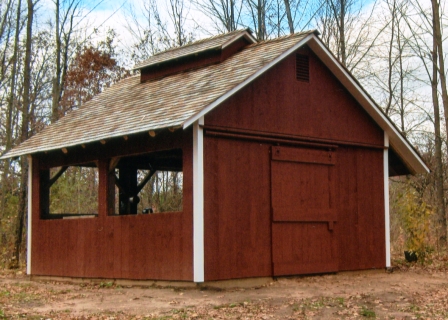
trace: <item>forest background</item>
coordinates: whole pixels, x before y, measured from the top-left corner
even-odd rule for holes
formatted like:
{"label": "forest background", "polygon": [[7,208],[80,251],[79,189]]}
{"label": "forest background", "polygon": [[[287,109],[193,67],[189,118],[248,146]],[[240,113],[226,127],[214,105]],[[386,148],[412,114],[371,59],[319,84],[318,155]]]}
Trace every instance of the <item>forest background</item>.
{"label": "forest background", "polygon": [[[428,261],[432,253],[447,255],[447,230],[446,215],[448,180],[447,164],[448,98],[445,61],[447,48],[446,36],[448,12],[444,2],[433,0],[424,1],[396,0],[126,0],[0,0],[0,153],[4,153],[86,102],[105,88],[130,75],[134,64],[166,49],[184,45],[202,38],[244,28],[250,28],[257,39],[261,41],[311,29],[318,29],[321,38],[339,60],[361,83],[419,152],[431,170],[428,174],[390,179],[391,232],[392,253],[399,254],[404,250],[416,251],[421,261]],[[23,263],[26,243],[27,178],[28,170],[26,157],[0,161],[0,267],[17,267]],[[181,192],[182,180],[176,175],[154,175],[145,194],[159,207],[165,206],[161,201],[180,201],[173,191]],[[77,175],[77,181],[86,173],[81,172],[65,172],[60,192],[68,195],[67,200],[78,192],[78,203],[89,203],[89,188],[75,188],[70,182],[70,175]]]}

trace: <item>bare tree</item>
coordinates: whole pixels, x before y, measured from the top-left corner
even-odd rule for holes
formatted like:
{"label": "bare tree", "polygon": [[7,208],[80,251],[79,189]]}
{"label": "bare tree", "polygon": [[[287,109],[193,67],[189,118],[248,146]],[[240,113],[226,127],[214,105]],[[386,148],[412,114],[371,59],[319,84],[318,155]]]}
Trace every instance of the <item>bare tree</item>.
{"label": "bare tree", "polygon": [[173,38],[174,42],[174,46],[182,46],[190,42],[189,38],[189,34],[185,26],[186,18],[186,11],[188,11],[183,0],[169,0],[169,9],[168,11],[170,19],[174,28],[174,32],[175,34]]}
{"label": "bare tree", "polygon": [[[67,70],[69,64],[70,50],[75,24],[74,20],[79,11],[81,3],[81,0],[68,0],[61,3],[60,0],[54,0],[55,8],[55,72],[53,81],[52,98],[51,122],[54,122],[58,120],[60,116],[59,111],[59,104],[64,87],[64,83]],[[61,15],[61,8],[63,9]]]}
{"label": "bare tree", "polygon": [[441,93],[443,105],[445,113],[445,129],[448,130],[448,95],[446,85],[446,72],[444,62],[445,56],[444,56],[442,39],[440,9],[439,11],[440,5],[437,0],[432,0],[431,3],[432,7],[433,47],[432,52],[433,74],[432,90],[434,103],[435,132],[436,148],[436,159],[440,156],[440,160],[437,164],[436,173],[436,187],[438,203],[438,208],[437,212],[439,232],[438,232],[440,244],[445,247],[447,243],[447,230],[446,211],[444,198],[442,162],[442,153],[441,149],[442,141],[440,129],[440,117],[439,104],[436,98],[438,94],[437,89],[437,74],[439,75],[441,82]]}
{"label": "bare tree", "polygon": [[236,30],[241,25],[243,2],[243,0],[194,0],[193,2],[198,10],[199,10],[209,17],[210,17],[215,28],[218,33],[222,33],[229,32]]}
{"label": "bare tree", "polygon": [[[159,8],[158,3],[154,0],[146,0],[143,4],[143,8],[135,8],[131,6],[128,11],[127,27],[134,39],[134,43],[129,50],[134,61],[140,61],[146,59],[150,56],[167,49],[184,45],[193,41],[195,32],[187,28],[187,23],[189,14],[189,10],[186,6],[184,0],[170,0],[166,5],[166,12],[168,19],[164,20],[159,12]],[[139,19],[136,12],[143,9],[145,19]]]}
{"label": "bare tree", "polygon": [[[34,3],[33,0],[27,0],[27,16],[26,35],[25,48],[24,67],[23,86],[22,109],[22,117],[21,136],[20,140],[23,142],[28,138],[29,130],[29,116],[30,104],[31,72],[32,40],[32,30],[34,14],[34,7],[38,0]],[[19,195],[19,204],[16,225],[16,238],[14,252],[15,261],[18,263],[23,236],[24,223],[25,217],[27,193],[28,167],[28,163],[26,157],[22,156],[21,161],[21,179]]]}
{"label": "bare tree", "polygon": [[245,0],[246,7],[250,21],[250,25],[255,29],[256,38],[260,41],[266,40],[268,37],[266,21],[266,14],[268,10],[268,5],[267,0]]}
{"label": "bare tree", "polygon": [[443,96],[446,89],[439,90],[440,85],[439,81],[445,73],[439,63],[445,59],[438,55],[444,51],[438,48],[440,43],[440,25],[437,27],[437,21],[440,17],[438,11],[438,4],[432,3],[432,8],[426,9],[418,3],[414,3],[415,14],[404,16],[407,27],[411,30],[410,35],[412,41],[411,45],[416,55],[421,61],[431,85],[431,90],[433,113],[434,137],[435,144],[434,159],[435,164],[434,177],[435,202],[437,221],[437,234],[439,245],[442,247],[446,246],[447,237],[446,222],[446,206],[444,196],[444,187],[445,173],[443,167],[443,133],[441,125],[440,94],[443,102]]}
{"label": "bare tree", "polygon": [[[16,96],[16,82],[18,77],[17,72],[18,66],[19,44],[20,27],[21,17],[21,0],[18,0],[17,4],[16,15],[16,22],[15,29],[14,44],[12,58],[12,68],[10,78],[10,84],[8,102],[7,100],[6,119],[5,142],[4,151],[6,152],[10,150],[12,146],[12,120],[14,104]],[[7,182],[10,170],[9,160],[6,160],[4,166],[2,178],[2,199],[1,203],[3,209],[5,206],[6,196],[5,196],[10,187]]]}
{"label": "bare tree", "polygon": [[377,41],[382,33],[383,29],[376,29],[374,22],[374,15],[377,4],[376,0],[369,4],[370,10],[367,11],[362,0],[322,0],[323,2],[319,7],[319,12],[316,17],[316,24],[321,33],[321,37],[325,44],[332,50],[343,65],[347,67],[350,71],[354,71],[369,53],[371,49],[375,47]]}

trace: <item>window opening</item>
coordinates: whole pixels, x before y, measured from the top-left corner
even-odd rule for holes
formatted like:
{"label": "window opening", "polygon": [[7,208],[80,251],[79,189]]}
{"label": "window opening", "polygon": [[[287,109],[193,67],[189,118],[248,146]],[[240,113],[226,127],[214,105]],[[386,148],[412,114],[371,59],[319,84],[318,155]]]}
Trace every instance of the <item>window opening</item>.
{"label": "window opening", "polygon": [[42,217],[50,219],[66,218],[94,217],[98,215],[98,186],[99,180],[97,167],[95,163],[91,163],[82,165],[57,167],[41,171],[41,195]]}
{"label": "window opening", "polygon": [[146,214],[168,212],[178,212],[183,210],[183,184],[182,161],[182,149],[169,150],[129,157],[116,158],[111,160],[110,171],[111,172],[110,179],[114,185],[113,192],[110,196],[113,204],[113,215],[141,214]]}

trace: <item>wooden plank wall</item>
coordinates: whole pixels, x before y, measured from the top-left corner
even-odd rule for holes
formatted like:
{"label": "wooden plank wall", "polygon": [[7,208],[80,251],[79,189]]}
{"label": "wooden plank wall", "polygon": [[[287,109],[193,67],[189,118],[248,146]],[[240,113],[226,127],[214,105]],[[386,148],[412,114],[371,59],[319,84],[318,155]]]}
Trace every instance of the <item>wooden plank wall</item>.
{"label": "wooden plank wall", "polygon": [[338,158],[336,166],[338,221],[334,226],[335,235],[338,239],[339,255],[339,270],[357,270],[385,267],[384,208],[383,179],[383,132],[315,55],[303,49],[300,54],[308,54],[310,63],[310,83],[297,81],[295,77],[295,53],[290,56],[205,116],[205,128],[228,133],[245,131],[252,139],[240,139],[235,135],[220,138],[206,134],[204,147],[205,155],[205,280],[267,276],[272,276],[270,192],[270,179],[269,150],[272,145],[289,145],[282,142],[255,141],[257,133],[264,136],[283,134],[292,138],[337,145]]}
{"label": "wooden plank wall", "polygon": [[270,158],[269,151],[270,145],[266,144],[206,137],[204,146],[205,152],[205,202],[204,206],[205,214],[204,220],[205,230],[205,280],[211,280],[267,276],[271,276],[270,187]]}
{"label": "wooden plank wall", "polygon": [[[273,276],[271,263],[271,202],[269,153],[270,145],[247,141],[213,138],[207,137],[205,146],[207,153],[205,169],[206,176],[205,185],[205,277],[208,281],[213,280],[250,277]],[[338,219],[334,224],[334,238],[338,246],[337,271],[385,268],[384,208],[382,150],[365,148],[339,147],[337,152],[338,158],[335,175],[336,182],[335,203]],[[318,235],[310,235],[310,240]],[[305,273],[314,273],[311,269]]]}
{"label": "wooden plank wall", "polygon": [[[105,208],[99,205],[100,217],[92,218],[48,220],[40,219],[39,214],[40,210],[38,169],[46,166],[46,162],[39,165],[39,158],[33,159],[33,220],[32,243],[32,265],[31,274],[36,275],[44,275],[78,277],[133,279],[179,280],[193,280],[192,263],[192,142],[191,131],[185,131],[186,136],[183,141],[183,164],[184,212],[141,215],[107,216]],[[140,139],[140,152],[145,152],[148,145],[142,144]],[[99,199],[107,190],[100,191]],[[165,145],[172,148],[166,139]]]}
{"label": "wooden plank wall", "polygon": [[378,149],[348,148],[340,147],[338,151],[338,178],[336,199],[338,203],[339,219],[336,230],[340,245],[340,256],[339,265],[340,270],[355,270],[381,268],[385,268],[385,231],[384,208],[383,175],[383,151]]}
{"label": "wooden plank wall", "polygon": [[239,92],[224,102],[205,117],[205,126],[243,129],[258,132],[266,132],[286,134],[309,138],[383,146],[384,140],[383,132],[347,91],[314,54],[305,52],[303,54],[309,54],[310,72],[310,83],[296,80],[295,75],[295,53],[291,55]]}

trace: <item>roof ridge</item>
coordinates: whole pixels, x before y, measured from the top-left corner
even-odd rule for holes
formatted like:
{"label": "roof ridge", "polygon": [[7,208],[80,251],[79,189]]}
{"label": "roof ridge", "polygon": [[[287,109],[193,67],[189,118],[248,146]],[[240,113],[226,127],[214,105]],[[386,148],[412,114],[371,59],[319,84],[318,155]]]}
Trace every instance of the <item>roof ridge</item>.
{"label": "roof ridge", "polygon": [[160,52],[158,52],[151,57],[153,57],[169,52],[175,51],[180,49],[187,48],[191,46],[199,44],[222,37],[225,37],[234,34],[245,32],[245,31],[250,33],[251,32],[249,28],[245,28],[247,29],[239,29],[226,33],[219,34],[211,36],[207,38],[200,39],[196,41],[180,46],[170,48]]}
{"label": "roof ridge", "polygon": [[259,41],[248,46],[251,47],[261,45],[263,45],[267,43],[273,43],[282,41],[287,39],[305,35],[310,34],[320,35],[318,34],[320,33],[316,30],[318,29],[312,29],[308,30],[291,34],[284,35],[279,37],[268,39]]}

